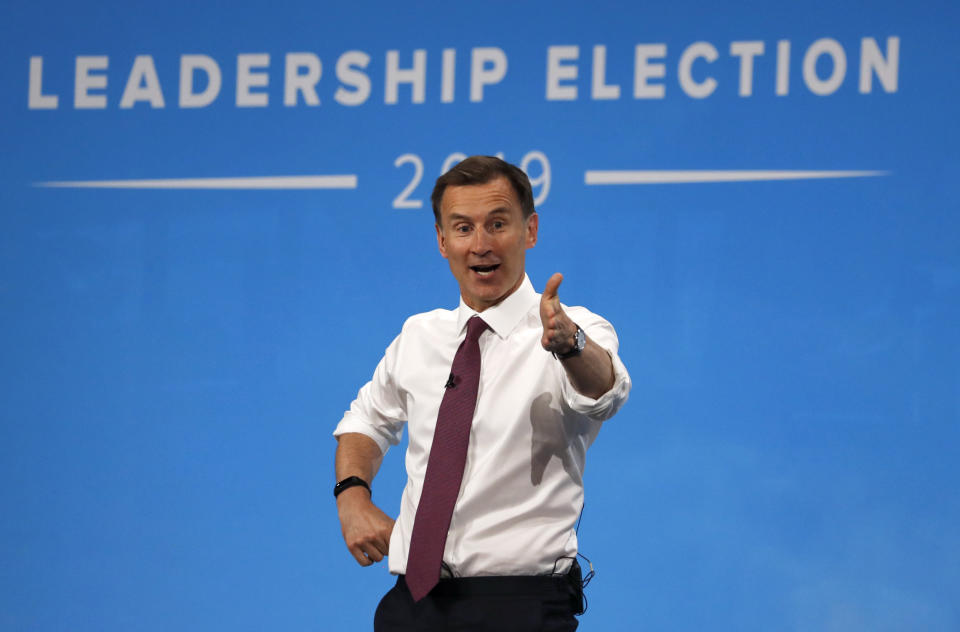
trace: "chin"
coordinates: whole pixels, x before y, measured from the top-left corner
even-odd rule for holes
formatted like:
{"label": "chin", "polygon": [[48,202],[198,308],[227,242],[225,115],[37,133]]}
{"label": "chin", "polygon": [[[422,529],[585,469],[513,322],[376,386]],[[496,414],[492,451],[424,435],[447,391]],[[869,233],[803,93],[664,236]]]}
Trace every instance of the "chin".
{"label": "chin", "polygon": [[502,294],[502,293],[495,291],[478,291],[474,288],[475,291],[470,292],[468,304],[473,303],[477,306],[490,306],[498,301]]}

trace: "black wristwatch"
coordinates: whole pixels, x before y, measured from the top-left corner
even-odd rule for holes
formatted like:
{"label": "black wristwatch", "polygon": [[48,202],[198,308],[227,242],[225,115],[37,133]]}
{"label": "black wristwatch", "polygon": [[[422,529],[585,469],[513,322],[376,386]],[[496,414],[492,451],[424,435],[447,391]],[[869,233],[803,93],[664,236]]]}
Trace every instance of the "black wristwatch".
{"label": "black wristwatch", "polygon": [[372,495],[372,491],[368,483],[359,477],[355,476],[350,476],[336,483],[333,492],[335,498],[346,489],[356,486],[361,486],[367,489],[368,492]]}
{"label": "black wristwatch", "polygon": [[576,332],[574,338],[574,346],[568,351],[562,354],[553,353],[556,359],[561,360],[580,355],[584,349],[586,344],[586,336],[584,331],[577,325]]}

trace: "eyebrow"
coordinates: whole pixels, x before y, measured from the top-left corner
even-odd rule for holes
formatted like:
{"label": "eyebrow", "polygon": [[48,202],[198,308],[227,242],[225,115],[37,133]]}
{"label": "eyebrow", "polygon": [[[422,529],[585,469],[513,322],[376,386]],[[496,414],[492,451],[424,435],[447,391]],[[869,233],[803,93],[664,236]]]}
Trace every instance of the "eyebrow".
{"label": "eyebrow", "polygon": [[[487,213],[487,217],[494,215],[509,215],[512,210],[507,207],[500,206],[493,209]],[[472,219],[466,215],[461,214],[457,213],[451,213],[448,218],[452,221],[463,220],[467,220]]]}

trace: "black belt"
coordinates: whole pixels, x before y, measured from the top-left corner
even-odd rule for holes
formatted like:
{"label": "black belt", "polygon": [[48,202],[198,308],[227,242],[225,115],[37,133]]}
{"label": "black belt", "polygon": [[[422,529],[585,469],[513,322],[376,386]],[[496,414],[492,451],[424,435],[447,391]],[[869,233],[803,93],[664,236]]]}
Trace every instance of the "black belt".
{"label": "black belt", "polygon": [[[442,578],[430,594],[436,597],[462,597],[509,594],[535,596],[569,596],[571,592],[570,579],[565,575],[544,575],[540,576],[493,576]],[[408,591],[404,575],[399,575],[397,581],[397,587],[404,591]]]}

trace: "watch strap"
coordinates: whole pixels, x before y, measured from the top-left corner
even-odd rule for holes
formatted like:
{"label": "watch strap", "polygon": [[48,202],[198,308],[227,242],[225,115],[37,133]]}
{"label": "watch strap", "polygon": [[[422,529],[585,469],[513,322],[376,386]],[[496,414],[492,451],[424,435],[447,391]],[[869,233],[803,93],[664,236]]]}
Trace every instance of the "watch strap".
{"label": "watch strap", "polygon": [[368,483],[358,476],[350,476],[336,483],[333,491],[334,497],[336,497],[345,490],[351,487],[357,486],[361,486],[367,489],[368,492],[372,495],[372,491]]}

